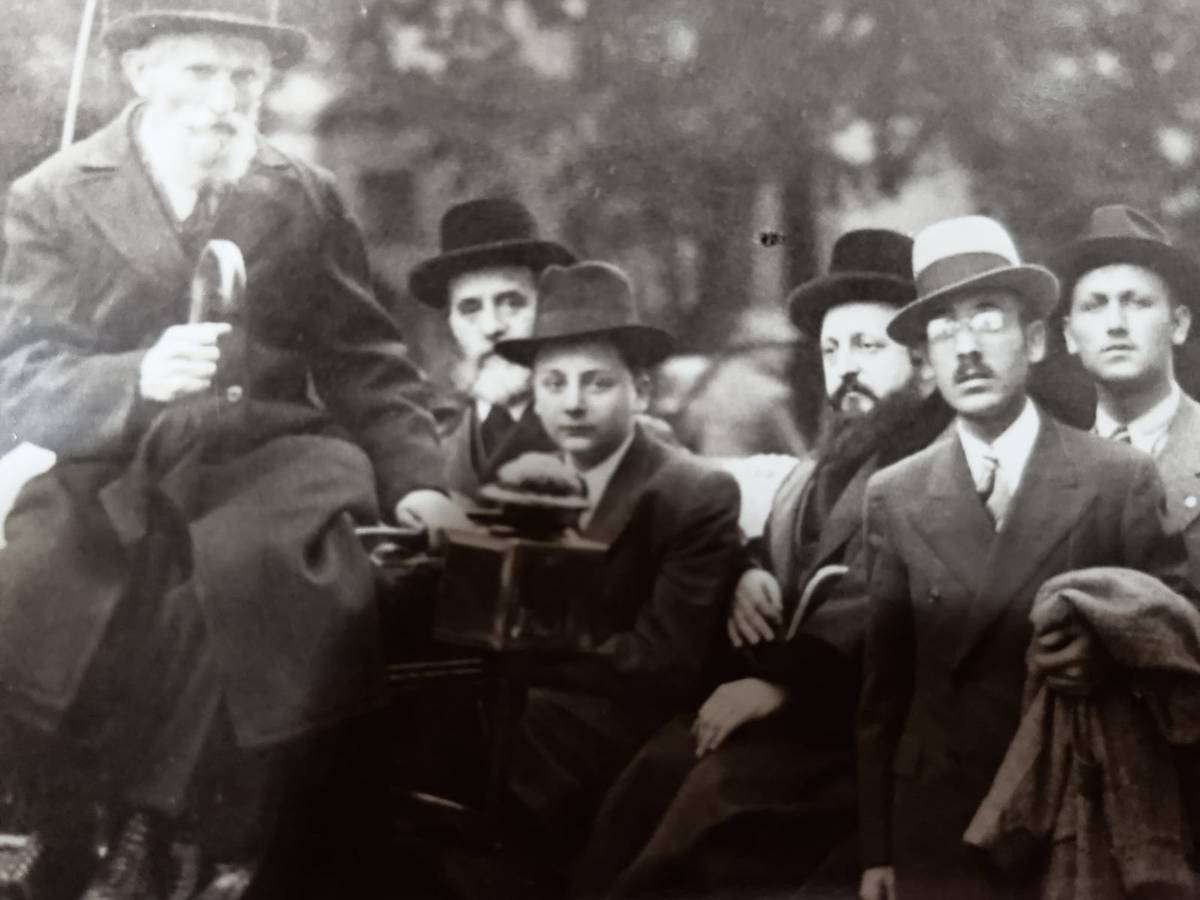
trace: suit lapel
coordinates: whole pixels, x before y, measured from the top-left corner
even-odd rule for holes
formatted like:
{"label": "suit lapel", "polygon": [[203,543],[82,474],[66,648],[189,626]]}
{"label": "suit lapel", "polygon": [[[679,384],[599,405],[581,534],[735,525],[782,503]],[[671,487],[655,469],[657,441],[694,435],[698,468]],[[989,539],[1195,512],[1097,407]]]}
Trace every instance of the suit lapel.
{"label": "suit lapel", "polygon": [[470,496],[474,495],[479,487],[479,483],[473,459],[473,449],[474,435],[477,430],[475,426],[475,403],[468,398],[467,406],[454,430],[447,436],[445,443],[447,453],[445,471],[447,484],[451,490]]}
{"label": "suit lapel", "polygon": [[190,264],[184,254],[176,229],[135,152],[131,138],[131,119],[137,107],[133,105],[91,139],[88,152],[80,162],[81,176],[66,188],[75,197],[78,207],[117,251],[135,268],[153,280],[169,285],[178,282],[190,273]]}
{"label": "suit lapel", "polygon": [[258,153],[249,170],[231,189],[222,201],[214,228],[213,235],[235,242],[247,260],[251,259],[264,240],[281,232],[297,209],[302,208],[304,187],[294,169],[283,155],[261,141]]}
{"label": "suit lapel", "polygon": [[795,580],[798,576],[796,549],[799,524],[803,519],[803,511],[812,494],[814,460],[810,458],[799,463],[785,479],[774,497],[765,535],[771,567],[785,592],[794,589]]}
{"label": "suit lapel", "polygon": [[910,518],[912,527],[942,564],[972,593],[977,591],[995,539],[994,525],[976,491],[960,440],[956,434],[953,439],[939,443],[931,460],[926,502],[917,504]]}
{"label": "suit lapel", "polygon": [[668,451],[659,444],[646,436],[639,425],[633,440],[603,494],[588,525],[583,531],[584,537],[609,545],[615,542],[627,525],[643,495],[643,488],[664,462]]}
{"label": "suit lapel", "polygon": [[[1200,444],[1200,404],[1184,394],[1177,412],[1169,428],[1166,443],[1157,461],[1166,490],[1168,503],[1168,527],[1172,532],[1186,530],[1200,515],[1200,477],[1200,465],[1197,461]],[[1186,505],[1189,498],[1193,499],[1191,505]]]}
{"label": "suit lapel", "polygon": [[1021,590],[1038,571],[1044,559],[1051,553],[1080,518],[1089,496],[1081,484],[1075,464],[1067,453],[1058,426],[1039,410],[1040,425],[1038,435],[1002,528],[996,535],[973,601],[969,604],[957,648],[956,662],[961,663],[984,631],[1014,600]]}
{"label": "suit lapel", "polygon": [[877,468],[877,457],[873,456],[861,466],[841,493],[822,526],[816,554],[809,568],[814,571],[821,566],[862,528],[864,499],[867,482]]}

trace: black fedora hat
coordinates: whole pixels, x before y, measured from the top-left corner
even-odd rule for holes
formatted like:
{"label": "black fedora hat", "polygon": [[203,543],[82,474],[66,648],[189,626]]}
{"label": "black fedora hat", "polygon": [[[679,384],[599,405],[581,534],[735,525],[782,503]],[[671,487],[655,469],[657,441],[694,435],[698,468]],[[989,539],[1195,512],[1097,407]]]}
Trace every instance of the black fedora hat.
{"label": "black fedora hat", "polygon": [[823,317],[830,308],[851,301],[878,301],[899,307],[909,303],[915,296],[912,266],[912,240],[899,232],[883,229],[860,229],[847,232],[839,237],[833,247],[828,273],[804,283],[792,291],[787,300],[791,321],[803,332],[811,337],[819,336]]}
{"label": "black fedora hat", "polygon": [[1173,245],[1161,225],[1145,213],[1126,205],[1108,205],[1094,209],[1084,232],[1079,238],[1055,251],[1050,258],[1050,264],[1062,281],[1062,313],[1067,311],[1076,282],[1089,271],[1106,265],[1124,263],[1142,266],[1156,272],[1170,284],[1176,299],[1196,309],[1198,299],[1196,293],[1200,288],[1200,267],[1192,257]]}
{"label": "black fedora hat", "polygon": [[568,267],[552,265],[543,272],[539,282],[539,305],[532,336],[528,338],[504,340],[496,344],[496,352],[503,357],[519,364],[531,366],[539,350],[550,343],[594,339],[606,340],[616,345],[631,364],[638,366],[651,366],[661,361],[673,351],[674,339],[665,330],[639,323],[632,283],[627,275],[615,265],[597,261],[584,261]]}
{"label": "black fedora hat", "polygon": [[154,38],[168,35],[216,32],[257,39],[267,46],[277,67],[286,68],[300,61],[306,54],[310,43],[308,35],[303,30],[274,21],[269,0],[152,0],[145,2],[133,1],[115,15],[102,36],[107,47],[116,54],[141,46]]}
{"label": "black fedora hat", "polygon": [[538,273],[551,264],[568,265],[576,261],[575,254],[559,243],[539,239],[537,223],[528,209],[516,199],[499,197],[470,200],[450,208],[441,219],[439,255],[423,261],[413,268],[409,277],[410,292],[421,302],[440,309],[447,304],[446,290],[450,279],[459,274],[488,266],[509,265],[525,266]]}

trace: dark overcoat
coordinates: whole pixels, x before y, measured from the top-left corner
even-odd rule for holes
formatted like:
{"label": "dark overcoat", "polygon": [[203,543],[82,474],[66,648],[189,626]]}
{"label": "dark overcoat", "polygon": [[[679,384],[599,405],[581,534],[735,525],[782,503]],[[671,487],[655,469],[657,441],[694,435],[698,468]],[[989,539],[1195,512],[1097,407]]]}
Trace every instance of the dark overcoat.
{"label": "dark overcoat", "polygon": [[1151,458],[1134,450],[1058,424],[1039,410],[1040,430],[1002,529],[997,533],[975,490],[960,440],[942,441],[876,475],[867,486],[865,564],[869,598],[863,687],[857,723],[861,838],[864,866],[892,864],[910,896],[1015,896],[1016,885],[999,881],[963,843],[962,835],[989,786],[1018,724],[1031,630],[1029,611],[1035,592],[1047,578],[1066,571],[1100,565],[1124,566],[1159,576],[1175,589],[1190,592],[1182,543],[1164,536],[1164,490]]}
{"label": "dark overcoat", "polygon": [[612,780],[654,728],[699,699],[725,611],[739,552],[738,489],[733,477],[651,437],[640,426],[582,535],[609,545],[604,562],[603,590],[594,622],[598,651],[539,673],[545,688],[533,691],[519,730],[513,765],[515,793],[550,824],[582,826]]}
{"label": "dark overcoat", "polygon": [[361,234],[342,206],[329,176],[262,143],[250,170],[223,199],[212,236],[236,242],[246,259],[247,291],[233,322],[246,347],[241,365],[222,373],[222,393],[167,407],[139,397],[139,367],[146,350],[168,326],[186,322],[193,261],[133,147],[134,106],[93,136],[54,156],[13,184],[5,221],[7,254],[0,280],[0,415],[5,430],[58,453],[58,466],[28,486],[9,519],[9,546],[0,553],[0,680],[10,701],[51,728],[69,708],[117,606],[135,578],[139,529],[166,508],[190,534],[190,562],[239,736],[250,744],[282,739],[361,707],[378,686],[378,641],[368,573],[350,529],[355,520],[375,518],[413,488],[441,485],[441,461],[423,379],[407,358],[396,328],[371,293]]}

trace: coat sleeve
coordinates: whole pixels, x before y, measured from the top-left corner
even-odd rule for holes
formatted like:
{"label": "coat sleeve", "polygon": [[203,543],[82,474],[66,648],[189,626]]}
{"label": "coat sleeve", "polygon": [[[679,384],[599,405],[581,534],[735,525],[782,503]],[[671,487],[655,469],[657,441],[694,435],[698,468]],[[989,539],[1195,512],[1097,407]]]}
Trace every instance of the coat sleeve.
{"label": "coat sleeve", "polygon": [[892,534],[893,525],[881,483],[875,477],[868,484],[865,506],[865,551],[862,557],[868,600],[862,691],[860,695],[856,729],[858,758],[860,833],[860,850],[864,867],[890,864],[891,853],[892,764],[913,692],[914,633],[906,567],[898,554]]}
{"label": "coat sleeve", "polygon": [[682,504],[665,538],[651,597],[638,616],[631,630],[615,634],[599,647],[601,657],[623,688],[641,690],[670,702],[691,698],[697,692],[703,671],[709,666],[720,620],[725,613],[740,548],[740,533],[738,528],[739,492],[735,480],[725,472],[711,471],[671,500]]}
{"label": "coat sleeve", "polygon": [[115,457],[128,452],[137,435],[136,416],[143,405],[138,396],[138,375],[144,349],[109,352],[98,334],[76,311],[86,301],[91,279],[102,277],[75,259],[74,250],[83,239],[62,226],[53,195],[36,177],[26,177],[11,187],[5,219],[4,234],[7,249],[0,275],[0,423],[13,439],[38,444],[58,453],[78,457]]}
{"label": "coat sleeve", "polygon": [[324,183],[325,223],[320,246],[316,304],[320,312],[313,321],[315,351],[311,361],[316,391],[334,416],[372,460],[381,506],[386,516],[406,493],[419,488],[443,488],[443,460],[433,416],[434,393],[428,380],[410,359],[395,323],[376,299],[370,286],[367,256],[359,228],[346,211],[331,183]]}
{"label": "coat sleeve", "polygon": [[1182,534],[1166,532],[1166,503],[1165,490],[1156,466],[1148,457],[1135,459],[1136,470],[1122,505],[1122,534],[1128,567],[1156,576],[1170,588],[1195,603],[1200,599],[1200,589],[1192,582],[1186,543]]}

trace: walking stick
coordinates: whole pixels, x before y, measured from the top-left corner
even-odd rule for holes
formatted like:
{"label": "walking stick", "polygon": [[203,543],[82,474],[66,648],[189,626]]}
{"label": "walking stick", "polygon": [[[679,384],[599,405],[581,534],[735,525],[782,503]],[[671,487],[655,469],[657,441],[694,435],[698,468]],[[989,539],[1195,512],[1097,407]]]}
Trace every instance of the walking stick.
{"label": "walking stick", "polygon": [[69,147],[74,140],[89,46],[99,0],[85,0],[85,3],[75,50],[64,117],[61,145],[62,150]]}

